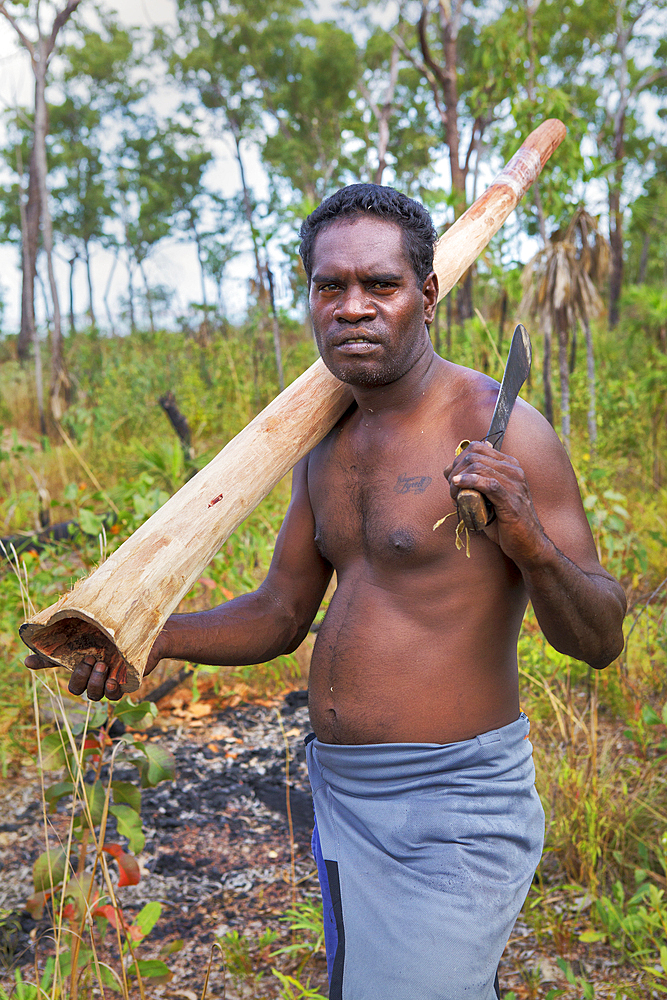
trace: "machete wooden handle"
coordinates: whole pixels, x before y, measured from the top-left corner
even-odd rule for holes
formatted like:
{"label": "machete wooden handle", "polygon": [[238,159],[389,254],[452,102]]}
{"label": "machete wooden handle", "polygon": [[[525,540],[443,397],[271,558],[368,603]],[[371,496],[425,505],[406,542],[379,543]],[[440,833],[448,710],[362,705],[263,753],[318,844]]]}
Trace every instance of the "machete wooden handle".
{"label": "machete wooden handle", "polygon": [[473,489],[463,489],[457,494],[456,503],[459,517],[468,531],[480,531],[495,519],[495,511],[493,506],[483,494]]}

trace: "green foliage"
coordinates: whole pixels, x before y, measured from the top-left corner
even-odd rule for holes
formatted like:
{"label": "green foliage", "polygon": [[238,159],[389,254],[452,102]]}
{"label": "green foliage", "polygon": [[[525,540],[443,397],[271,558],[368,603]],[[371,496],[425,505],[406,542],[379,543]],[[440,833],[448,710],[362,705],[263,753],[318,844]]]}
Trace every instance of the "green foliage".
{"label": "green foliage", "polygon": [[282,920],[290,926],[292,943],[277,950],[274,954],[289,955],[298,961],[298,974],[300,975],[307,962],[315,955],[324,951],[323,905],[321,901],[315,901],[307,900],[287,910]]}
{"label": "green foliage", "polygon": [[[648,975],[651,986],[661,993],[667,993],[667,903],[664,890],[646,882],[639,884],[630,896],[621,882],[617,880],[609,895],[603,895],[596,902],[597,917],[603,932],[599,937],[606,938],[611,946],[622,954],[625,959],[643,968]],[[635,876],[641,881],[645,873],[638,869]]]}
{"label": "green foliage", "polygon": [[[130,923],[118,901],[117,890],[140,882],[140,868],[134,855],[143,849],[145,841],[140,818],[141,791],[133,782],[113,780],[113,768],[119,764],[132,765],[138,769],[142,787],[173,778],[174,763],[170,753],[157,745],[137,740],[128,728],[120,741],[113,741],[107,733],[115,717],[131,728],[143,728],[155,718],[155,706],[147,702],[136,704],[126,696],[114,706],[89,705],[82,721],[70,722],[58,690],[42,680],[43,693],[50,698],[57,724],[56,729],[39,740],[37,757],[43,772],[64,771],[65,779],[44,787],[44,806],[51,814],[57,810],[68,814],[70,835],[56,848],[48,846],[33,865],[33,894],[25,905],[35,919],[40,919],[48,905],[54,924],[54,940],[59,942],[53,967],[54,987],[62,992],[64,981],[97,984],[127,993],[124,973],[117,973],[100,959],[108,927],[112,926],[129,977],[161,983],[171,980],[169,968],[160,960],[137,959],[135,950],[153,929],[161,914],[161,903],[149,901]],[[116,888],[110,878],[106,856],[113,857],[119,869]],[[129,850],[108,834],[112,816],[116,823],[117,837],[128,841]],[[39,988],[17,982],[27,997],[39,997]],[[90,927],[93,919],[97,928],[97,941]],[[88,870],[87,860],[92,854],[92,869]]]}

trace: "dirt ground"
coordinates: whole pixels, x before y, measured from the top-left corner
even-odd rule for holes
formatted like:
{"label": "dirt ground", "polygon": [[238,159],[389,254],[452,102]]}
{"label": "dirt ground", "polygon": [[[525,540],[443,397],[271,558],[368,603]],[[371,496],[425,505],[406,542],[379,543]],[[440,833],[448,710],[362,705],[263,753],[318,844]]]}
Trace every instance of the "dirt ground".
{"label": "dirt ground", "polygon": [[[298,960],[288,955],[271,956],[271,952],[295,942],[283,914],[294,903],[319,899],[316,871],[310,852],[312,808],[303,741],[310,729],[303,692],[294,692],[275,706],[246,704],[221,709],[214,699],[191,705],[177,695],[164,700],[157,725],[145,737],[168,748],[176,758],[176,780],[142,792],[142,821],[148,841],[139,859],[143,878],[138,885],[119,889],[119,898],[129,917],[151,899],[162,903],[161,919],[141,947],[139,958],[163,957],[174,975],[169,983],[148,987],[146,997],[200,999],[214,941],[234,931],[248,939],[253,975],[243,977],[243,953],[229,961],[225,973],[215,949],[207,998],[268,1000],[279,995],[279,985],[270,967],[293,973]],[[6,782],[0,796],[0,985],[11,990],[14,966],[22,968],[24,979],[34,981],[34,967],[42,968],[52,946],[47,917],[36,923],[25,910],[24,902],[32,892],[32,865],[45,846],[37,773],[28,771]],[[582,992],[569,985],[557,962],[560,950],[577,975],[594,984],[598,1000],[626,995],[633,1000],[652,996],[649,987],[642,986],[640,973],[618,965],[606,947],[581,945],[571,935],[566,945],[537,937],[523,919],[518,920],[500,967],[501,993],[513,992],[519,1000],[540,1000],[558,986],[564,998],[581,998]],[[322,951],[308,960],[301,977],[326,996],[326,964]],[[290,748],[290,804],[293,832],[294,871],[287,815],[285,738]],[[275,941],[261,947],[260,937],[269,929],[275,932]],[[64,832],[66,816],[56,814],[53,827]],[[112,948],[107,957],[114,966]]]}

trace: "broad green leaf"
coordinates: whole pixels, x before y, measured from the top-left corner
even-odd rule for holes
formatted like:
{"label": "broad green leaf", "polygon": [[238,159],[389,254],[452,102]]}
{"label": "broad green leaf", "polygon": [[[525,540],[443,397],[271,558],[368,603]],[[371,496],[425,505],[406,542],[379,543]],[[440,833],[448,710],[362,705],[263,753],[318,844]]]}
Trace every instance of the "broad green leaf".
{"label": "broad green leaf", "polygon": [[136,762],[140,772],[142,787],[154,787],[163,780],[172,780],[175,773],[175,761],[173,755],[164,748],[152,743],[137,744],[136,748],[141,750],[145,756],[145,760],[140,759]]}
{"label": "broad green leaf", "polygon": [[146,937],[151,931],[159,919],[162,911],[162,907],[160,903],[156,901],[151,901],[145,905],[135,918],[132,925],[140,930],[142,937]]}
{"label": "broad green leaf", "polygon": [[160,984],[167,983],[173,978],[173,974],[168,968],[165,963],[158,959],[151,959],[149,960],[139,960],[131,965],[128,971],[131,976],[137,976],[137,967],[142,978],[150,978],[154,984]]}
{"label": "broad green leaf", "polygon": [[69,781],[63,781],[50,786],[45,790],[44,795],[45,799],[49,804],[51,812],[55,812],[56,806],[59,800],[65,796],[71,794],[74,789],[74,784]]}
{"label": "broad green leaf", "polygon": [[35,892],[50,891],[62,882],[67,868],[67,855],[63,849],[59,848],[49,850],[43,853],[38,857],[33,866],[33,881]]}
{"label": "broad green leaf", "polygon": [[[108,710],[107,703],[95,703],[89,702],[91,709],[88,718],[87,730],[89,734],[93,730],[99,729],[107,720],[108,716]],[[80,735],[86,727],[85,720],[71,724],[72,731],[74,735]]]}
{"label": "broad green leaf", "polygon": [[115,717],[134,729],[145,729],[150,727],[158,713],[157,708],[153,702],[146,701],[135,703],[127,695],[115,705],[114,712]]}
{"label": "broad green leaf", "polygon": [[104,806],[105,798],[105,791],[102,785],[98,780],[91,784],[83,784],[90,811],[93,824],[96,826],[101,822]]}
{"label": "broad green leaf", "polygon": [[[72,962],[72,955],[70,950],[60,954],[59,964],[61,972],[64,977],[69,976],[71,972]],[[81,969],[92,961],[93,953],[91,949],[81,945],[78,953],[77,962],[77,968]]]}
{"label": "broad green leaf", "polygon": [[655,710],[650,706],[648,705],[643,708],[642,715],[643,721],[648,725],[657,725],[661,724],[662,720]]}
{"label": "broad green leaf", "polygon": [[663,945],[660,949],[660,962],[663,970],[667,975],[667,947]]}
{"label": "broad green leaf", "polygon": [[[101,962],[98,962],[99,972],[101,980],[101,984],[118,992],[122,992],[123,986],[118,976],[111,967]],[[92,967],[94,975],[97,975],[97,969],[94,965]]]}
{"label": "broad green leaf", "polygon": [[163,957],[176,953],[183,949],[184,945],[184,939],[176,939],[164,945],[160,950],[159,955]]}
{"label": "broad green leaf", "polygon": [[117,804],[125,804],[131,807],[135,812],[140,813],[141,805],[141,790],[137,786],[130,782],[116,781],[112,781],[111,785],[113,793],[113,801]]}
{"label": "broad green leaf", "polygon": [[75,876],[70,879],[64,890],[64,894],[67,898],[71,898],[76,907],[79,918],[83,916],[87,908],[87,901],[92,898],[91,888],[93,880],[92,874],[84,872],[81,876]]}
{"label": "broad green leaf", "polygon": [[80,508],[78,520],[82,531],[86,534],[96,536],[100,534],[104,525],[104,518],[90,510],[85,508]]}
{"label": "broad green leaf", "polygon": [[605,941],[607,936],[606,934],[598,932],[594,930],[587,930],[579,935],[579,940],[583,943],[595,943]]}
{"label": "broad green leaf", "polygon": [[116,817],[119,835],[126,837],[129,841],[130,848],[133,853],[141,853],[145,844],[145,836],[142,830],[141,818],[132,806],[122,804],[118,805],[110,805],[109,812]]}
{"label": "broad green leaf", "polygon": [[69,749],[66,743],[66,736],[57,731],[43,738],[41,742],[42,764],[42,770],[54,770],[60,768],[66,764]]}

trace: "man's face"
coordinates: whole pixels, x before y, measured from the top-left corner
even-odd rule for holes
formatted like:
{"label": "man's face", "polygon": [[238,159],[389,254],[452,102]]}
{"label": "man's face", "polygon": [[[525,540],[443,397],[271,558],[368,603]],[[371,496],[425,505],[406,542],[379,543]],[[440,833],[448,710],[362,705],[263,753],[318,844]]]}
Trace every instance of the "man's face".
{"label": "man's face", "polygon": [[421,287],[404,250],[400,226],[372,215],[360,215],[331,223],[317,235],[313,250],[313,267],[309,293],[310,309],[316,341],[325,364],[336,377],[353,385],[370,387],[390,384],[409,371],[430,344],[425,324],[432,322],[437,296],[437,280],[432,274]]}

